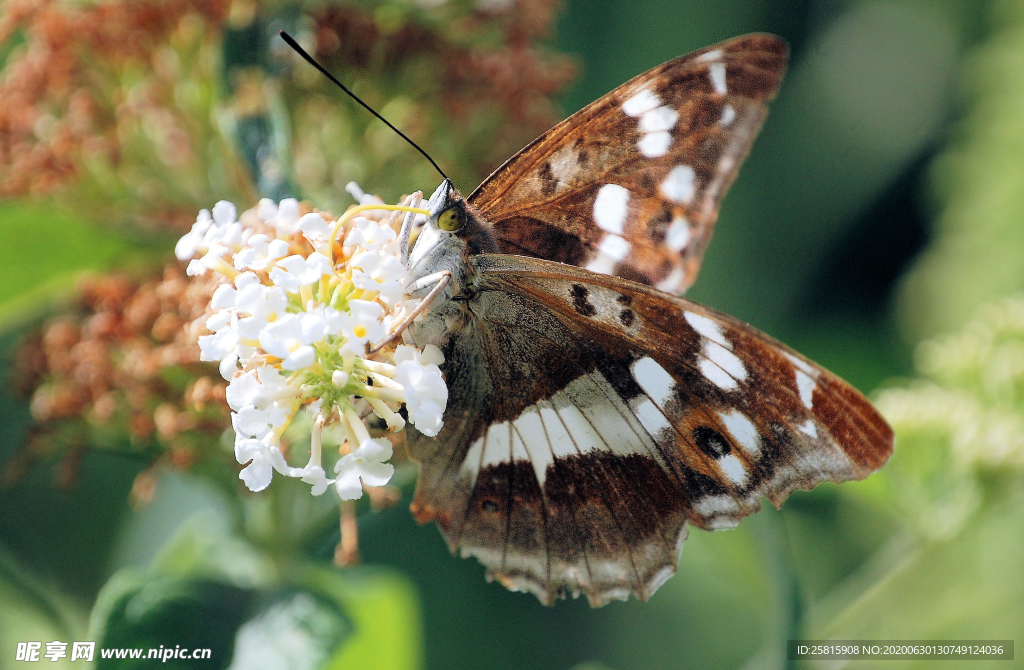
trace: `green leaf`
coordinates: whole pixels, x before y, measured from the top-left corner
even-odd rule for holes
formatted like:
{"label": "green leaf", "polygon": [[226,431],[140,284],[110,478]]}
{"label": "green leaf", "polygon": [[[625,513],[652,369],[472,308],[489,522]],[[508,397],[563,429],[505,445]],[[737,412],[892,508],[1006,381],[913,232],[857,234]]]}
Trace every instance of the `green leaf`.
{"label": "green leaf", "polygon": [[354,668],[373,668],[379,670],[413,670],[422,667],[422,627],[419,600],[411,583],[403,576],[397,573],[374,568],[362,567],[341,572],[323,568],[311,569],[305,581],[310,587],[340,603],[353,622],[355,633],[339,650],[325,667],[329,670],[340,670]]}
{"label": "green leaf", "polygon": [[1018,636],[1024,625],[1024,538],[1024,496],[1019,491],[1016,497],[978,517],[975,524],[953,539],[925,544],[894,557],[882,555],[875,571],[880,577],[874,580],[858,580],[844,591],[854,596],[843,603],[825,601],[811,616],[806,636],[810,639],[1010,639]]}
{"label": "green leaf", "polygon": [[[84,639],[85,614],[70,601],[26,571],[4,547],[0,544],[0,648],[3,654],[13,653],[18,642],[33,641],[71,641]],[[66,667],[62,664],[54,667]]]}
{"label": "green leaf", "polygon": [[0,202],[0,267],[4,268],[0,281],[0,326],[10,327],[20,320],[33,317],[41,305],[47,305],[54,298],[68,292],[81,272],[106,268],[129,248],[122,238],[100,231],[72,213],[57,207],[43,203],[13,202]]}
{"label": "green leaf", "polygon": [[256,616],[244,624],[238,632],[231,669],[243,670],[254,668],[298,670],[316,670],[324,666],[335,650],[352,635],[353,627],[336,603],[307,591],[294,591],[282,594]]}
{"label": "green leaf", "polygon": [[[92,615],[92,639],[97,640],[97,670],[153,667],[149,649],[162,654],[164,649],[210,649],[210,658],[201,660],[170,658],[161,663],[162,668],[225,668],[232,657],[236,633],[243,622],[252,615],[257,596],[257,591],[210,580],[190,580],[173,577],[147,577],[133,571],[122,571],[114,576],[101,591]],[[102,658],[101,651],[121,648],[141,650],[142,658]]]}

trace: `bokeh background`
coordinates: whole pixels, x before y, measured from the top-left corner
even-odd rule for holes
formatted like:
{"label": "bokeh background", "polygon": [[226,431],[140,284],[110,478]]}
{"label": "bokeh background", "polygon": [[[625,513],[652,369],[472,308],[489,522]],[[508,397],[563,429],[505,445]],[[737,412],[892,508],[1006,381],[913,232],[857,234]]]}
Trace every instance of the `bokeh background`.
{"label": "bokeh background", "polygon": [[[96,640],[103,646],[189,646],[215,649],[211,663],[169,662],[164,667],[610,669],[811,667],[786,660],[786,639],[1015,639],[1017,661],[973,662],[972,667],[1024,667],[1024,355],[1024,0],[360,0],[349,3],[221,0],[5,0],[0,6],[0,331],[4,380],[0,414],[0,668],[13,667],[17,641]],[[693,298],[740,317],[820,362],[871,395],[897,430],[896,454],[880,473],[863,482],[796,493],[779,512],[769,506],[728,533],[691,532],[676,575],[648,602],[614,603],[598,611],[574,600],[549,608],[484,581],[481,566],[449,555],[436,528],[417,526],[407,511],[415,469],[399,467],[400,502],[383,510],[359,507],[361,566],[331,567],[339,536],[337,506],[281,481],[257,496],[244,491],[223,436],[227,416],[216,371],[195,363],[181,326],[199,314],[170,250],[201,208],[225,198],[246,209],[260,198],[294,195],[337,213],[353,202],[343,187],[352,180],[389,201],[417,188],[430,192],[438,180],[424,160],[287,52],[274,36],[280,27],[291,31],[359,94],[430,150],[465,192],[540,131],[629,78],[676,55],[749,31],[777,32],[792,46],[792,67],[763,131],[727,200]],[[928,667],[949,661],[874,662],[877,667]],[[63,659],[47,667],[84,667]]]}

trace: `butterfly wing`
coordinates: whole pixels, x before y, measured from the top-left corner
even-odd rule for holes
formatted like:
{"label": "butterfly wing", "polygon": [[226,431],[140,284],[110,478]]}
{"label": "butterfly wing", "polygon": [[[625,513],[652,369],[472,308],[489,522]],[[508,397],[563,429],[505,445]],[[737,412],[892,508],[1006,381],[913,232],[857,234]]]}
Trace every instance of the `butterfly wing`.
{"label": "butterfly wing", "polygon": [[786,67],[788,53],[785,41],[770,35],[752,33],[669,61],[627,82],[549,130],[486,178],[468,200],[492,226],[501,252],[554,260],[650,284],[672,293],[683,293],[694,281],[717,218],[720,201],[732,183],[767,113],[767,103],[774,97]]}
{"label": "butterfly wing", "polygon": [[892,452],[892,431],[867,400],[843,381],[743,323],[702,306],[638,284],[552,262],[502,255],[475,256],[476,294],[469,305],[451,302],[450,326],[442,344],[450,396],[443,431],[433,440],[410,430],[409,452],[422,466],[412,510],[420,521],[436,520],[452,549],[478,558],[506,587],[534,592],[546,604],[569,593],[584,592],[595,606],[633,593],[645,600],[676,570],[687,522],[706,529],[728,528],[759,509],[762,496],[779,506],[793,489],[811,489],[819,483],[863,478],[881,466]]}

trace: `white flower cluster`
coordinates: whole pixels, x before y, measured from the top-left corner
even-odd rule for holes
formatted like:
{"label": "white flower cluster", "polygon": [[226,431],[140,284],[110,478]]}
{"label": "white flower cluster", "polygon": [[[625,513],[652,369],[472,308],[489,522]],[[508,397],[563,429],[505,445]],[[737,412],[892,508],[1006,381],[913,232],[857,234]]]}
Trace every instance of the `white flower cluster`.
{"label": "white flower cluster", "polygon": [[[210,298],[213,312],[204,323],[212,334],[199,337],[202,361],[219,361],[221,375],[229,381],[226,398],[232,410],[236,459],[246,466],[239,476],[253,492],[268,487],[274,471],[310,483],[313,495],[321,495],[332,483],[343,500],[361,498],[363,486],[383,486],[393,475],[391,443],[385,438],[372,438],[364,422],[372,413],[384,420],[391,432],[405,428],[399,409],[404,403],[409,421],[427,436],[438,434],[449,394],[439,368],[444,356],[431,344],[421,351],[409,346],[387,344],[372,354],[367,353],[412,314],[419,302],[406,294],[407,274],[395,228],[399,213],[420,214],[418,193],[401,206],[387,205],[352,188],[363,203],[333,222],[317,211],[303,214],[297,201],[289,198],[277,204],[267,198],[238,218],[235,205],[222,200],[210,211],[202,210],[194,226],[175,246],[178,259],[190,260],[187,271],[191,277],[217,271],[224,279]],[[315,416],[308,464],[301,468],[289,466],[280,447],[283,432],[303,406]],[[321,431],[327,423],[340,422],[347,437],[331,478],[327,477],[322,460]]]}

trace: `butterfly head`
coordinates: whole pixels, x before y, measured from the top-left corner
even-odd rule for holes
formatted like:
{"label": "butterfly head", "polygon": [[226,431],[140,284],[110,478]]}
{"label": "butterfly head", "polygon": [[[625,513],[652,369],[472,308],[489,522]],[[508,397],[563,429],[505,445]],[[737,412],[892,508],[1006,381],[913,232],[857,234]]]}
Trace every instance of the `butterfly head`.
{"label": "butterfly head", "polygon": [[[441,270],[452,270],[456,276],[462,274],[459,270],[465,266],[467,256],[481,253],[494,252],[496,245],[488,227],[476,214],[449,179],[445,179],[437,188],[428,203],[429,217],[418,237],[409,258],[409,269],[413,280],[420,278]],[[453,282],[457,284],[457,277]]]}
{"label": "butterfly head", "polygon": [[449,179],[445,179],[437,188],[428,203],[429,216],[428,225],[433,224],[443,231],[450,233],[458,234],[466,224],[468,214],[465,203],[461,195]]}

